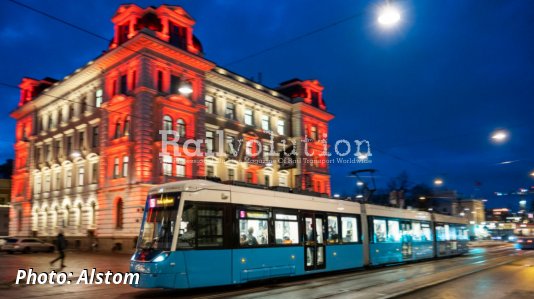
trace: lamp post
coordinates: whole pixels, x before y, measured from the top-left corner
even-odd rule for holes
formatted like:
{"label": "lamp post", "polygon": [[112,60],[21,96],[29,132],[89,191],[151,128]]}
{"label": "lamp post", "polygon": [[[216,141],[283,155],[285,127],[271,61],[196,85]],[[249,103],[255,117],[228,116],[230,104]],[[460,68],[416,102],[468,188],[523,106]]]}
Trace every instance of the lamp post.
{"label": "lamp post", "polygon": [[378,11],[378,15],[377,20],[379,24],[383,27],[389,28],[394,26],[400,22],[401,18],[400,11],[388,1],[386,1],[385,5],[381,6]]}

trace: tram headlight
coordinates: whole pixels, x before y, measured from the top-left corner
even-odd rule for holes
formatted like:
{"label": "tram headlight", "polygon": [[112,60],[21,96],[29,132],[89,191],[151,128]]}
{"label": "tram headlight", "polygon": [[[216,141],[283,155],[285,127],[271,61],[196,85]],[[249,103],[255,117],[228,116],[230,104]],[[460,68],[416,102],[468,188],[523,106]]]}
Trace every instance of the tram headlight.
{"label": "tram headlight", "polygon": [[165,252],[163,253],[162,253],[155,257],[152,261],[153,262],[161,262],[165,260],[169,255],[169,253]]}

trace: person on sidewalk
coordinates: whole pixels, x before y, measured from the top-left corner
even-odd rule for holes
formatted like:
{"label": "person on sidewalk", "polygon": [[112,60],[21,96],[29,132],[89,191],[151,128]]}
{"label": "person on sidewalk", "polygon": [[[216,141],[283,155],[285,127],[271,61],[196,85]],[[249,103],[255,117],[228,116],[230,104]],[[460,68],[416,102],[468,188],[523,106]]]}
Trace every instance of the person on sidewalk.
{"label": "person on sidewalk", "polygon": [[50,262],[50,265],[53,265],[56,261],[61,260],[61,268],[67,267],[64,263],[65,255],[64,251],[66,248],[66,241],[62,230],[61,229],[58,233],[56,241],[56,247],[59,253],[59,257],[58,257]]}

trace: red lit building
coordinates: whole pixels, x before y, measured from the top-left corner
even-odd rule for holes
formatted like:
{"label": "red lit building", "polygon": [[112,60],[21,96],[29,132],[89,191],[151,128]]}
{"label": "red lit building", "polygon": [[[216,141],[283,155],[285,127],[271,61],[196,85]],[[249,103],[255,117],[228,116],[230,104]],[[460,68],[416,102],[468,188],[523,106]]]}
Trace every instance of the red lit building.
{"label": "red lit building", "polygon": [[[10,115],[17,120],[11,211],[10,235],[35,235],[47,238],[55,235],[62,228],[73,247],[88,248],[92,238],[97,238],[100,248],[109,249],[119,243],[124,250],[133,247],[138,232],[147,191],[155,184],[201,176],[219,177],[222,181],[238,181],[263,185],[289,187],[330,194],[330,180],[327,163],[319,155],[327,146],[328,122],[334,117],[327,112],[322,94],[323,88],[318,81],[294,79],[283,83],[274,90],[233,73],[204,58],[202,45],[193,33],[194,20],[181,7],[166,5],[144,8],[130,4],[120,6],[112,19],[116,32],[108,50],[102,55],[59,81],[48,78],[41,80],[24,78],[20,85],[21,93],[19,107]],[[167,147],[169,155],[159,156],[165,145],[160,131],[170,129],[180,133],[177,152]],[[316,157],[309,163],[279,161],[280,154],[295,151],[297,158],[305,155],[301,140],[307,140],[307,152],[314,152]],[[190,139],[201,140],[199,154],[192,156],[186,153],[195,151]],[[244,140],[236,153],[229,144],[238,145],[237,140]],[[245,141],[253,141],[249,149]],[[268,156],[259,152],[277,153]]]}

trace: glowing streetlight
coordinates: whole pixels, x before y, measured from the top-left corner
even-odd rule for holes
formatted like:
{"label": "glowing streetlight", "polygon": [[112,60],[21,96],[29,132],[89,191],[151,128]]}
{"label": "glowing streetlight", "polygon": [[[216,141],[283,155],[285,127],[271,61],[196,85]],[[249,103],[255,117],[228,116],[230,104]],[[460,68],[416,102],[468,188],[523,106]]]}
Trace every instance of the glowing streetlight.
{"label": "glowing streetlight", "polygon": [[357,184],[357,186],[361,186],[360,187],[364,185],[364,182],[360,181],[358,181]]}
{"label": "glowing streetlight", "polygon": [[71,153],[71,157],[75,159],[76,158],[77,158],[81,157],[81,153],[78,151],[74,151]]}
{"label": "glowing streetlight", "polygon": [[438,178],[437,177],[434,181],[434,185],[439,186],[443,185],[443,183],[444,183],[442,179]]}
{"label": "glowing streetlight", "polygon": [[502,143],[508,140],[509,135],[507,131],[503,130],[498,130],[494,132],[493,133],[491,137],[492,140],[497,143]]}
{"label": "glowing streetlight", "polygon": [[530,174],[530,176],[534,177],[534,172],[533,170]]}
{"label": "glowing streetlight", "polygon": [[377,20],[379,24],[380,24],[384,27],[391,27],[395,25],[399,22],[401,18],[399,10],[393,6],[388,3],[384,6],[382,6],[379,10],[379,14]]}
{"label": "glowing streetlight", "polygon": [[182,82],[180,85],[178,90],[180,94],[186,96],[190,95],[193,91],[191,84],[188,82]]}

